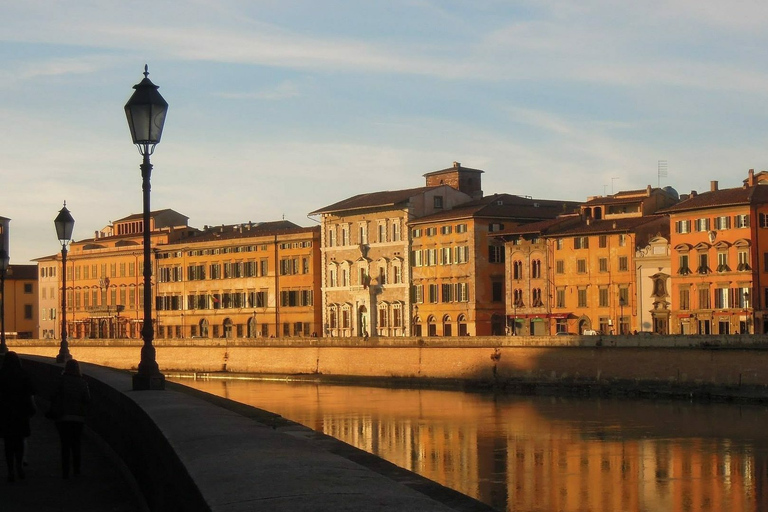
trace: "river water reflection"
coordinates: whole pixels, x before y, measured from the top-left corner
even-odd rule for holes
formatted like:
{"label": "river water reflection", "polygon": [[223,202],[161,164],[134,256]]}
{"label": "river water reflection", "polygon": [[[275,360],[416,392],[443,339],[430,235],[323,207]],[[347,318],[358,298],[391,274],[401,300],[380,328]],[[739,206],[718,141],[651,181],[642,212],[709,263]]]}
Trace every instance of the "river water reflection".
{"label": "river water reflection", "polygon": [[375,454],[394,463],[503,510],[519,512],[580,511],[631,512],[768,511],[768,409],[764,406],[616,400],[505,396],[434,390],[409,390],[262,381],[176,379],[179,383],[276,413]]}

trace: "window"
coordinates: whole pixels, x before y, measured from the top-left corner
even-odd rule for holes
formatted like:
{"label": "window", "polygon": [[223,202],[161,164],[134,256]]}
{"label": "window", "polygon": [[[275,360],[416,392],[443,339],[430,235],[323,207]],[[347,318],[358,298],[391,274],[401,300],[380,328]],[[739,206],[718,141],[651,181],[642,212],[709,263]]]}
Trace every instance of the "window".
{"label": "window", "polygon": [[469,302],[469,287],[468,283],[457,283],[456,286],[457,291],[456,292],[458,302]]}
{"label": "window", "polygon": [[437,209],[442,209],[443,207],[443,197],[441,196],[434,196],[433,200],[434,208]]}
{"label": "window", "polygon": [[400,241],[400,228],[399,219],[396,219],[392,221],[391,227],[392,237],[392,241],[396,241],[394,242]]}
{"label": "window", "polygon": [[432,237],[436,235],[437,233],[437,228],[435,227],[429,227],[425,229],[425,235],[429,237]]}
{"label": "window", "polygon": [[583,274],[586,273],[587,269],[586,260],[584,259],[578,259],[577,262],[577,273]]}
{"label": "window", "polygon": [[618,244],[621,248],[622,247],[626,246],[626,242],[627,236],[626,234],[619,234],[618,237]]}
{"label": "window", "polygon": [[455,300],[454,293],[454,288],[451,284],[445,283],[441,287],[441,302],[445,303],[449,302],[453,302]]}
{"label": "window", "polygon": [[574,249],[587,249],[589,246],[588,241],[588,237],[574,237]]}
{"label": "window", "polygon": [[626,256],[620,256],[618,259],[618,270],[621,271],[627,271],[628,269],[628,257]]}
{"label": "window", "polygon": [[423,285],[413,285],[412,290],[412,301],[415,303],[423,303]]}
{"label": "window", "polygon": [[400,265],[395,264],[392,269],[393,271],[393,281],[396,285],[402,282],[401,269]]}
{"label": "window", "polygon": [[565,299],[566,295],[565,292],[565,288],[558,288],[556,291],[556,307],[560,308],[564,308],[565,306]]}
{"label": "window", "polygon": [[437,303],[438,301],[438,285],[436,284],[430,284],[429,283],[428,288],[429,296],[428,294],[429,302],[430,303]]}
{"label": "window", "polygon": [[505,261],[504,254],[504,246],[497,246],[491,245],[488,247],[489,253],[489,263],[502,263]]}
{"label": "window", "polygon": [[31,294],[33,291],[33,287],[32,283],[24,283],[24,288],[23,286],[24,291],[24,294]]}
{"label": "window", "polygon": [[519,260],[515,260],[513,263],[513,279],[516,280],[521,280],[523,277],[523,262]]}
{"label": "window", "polygon": [[686,275],[691,273],[689,266],[689,258],[687,254],[679,255],[679,263],[678,274],[682,275]]}
{"label": "window", "polygon": [[523,295],[523,290],[521,289],[514,289],[513,292],[513,305],[516,307],[522,307],[524,306]]}
{"label": "window", "polygon": [[609,305],[609,289],[606,287],[602,287],[600,288],[599,289],[599,307],[608,307]]}
{"label": "window", "polygon": [[454,262],[458,264],[465,263],[469,261],[469,246],[460,246],[455,248],[455,255]]}
{"label": "window", "polygon": [[690,310],[690,290],[687,288],[681,288],[679,291],[679,310]]}
{"label": "window", "polygon": [[33,306],[30,304],[25,304],[24,307],[24,319],[29,320],[33,319]]}
{"label": "window", "polygon": [[367,232],[367,223],[362,223],[359,225],[358,234],[358,243],[362,245],[362,244],[366,244],[368,243]]}
{"label": "window", "polygon": [[386,242],[386,224],[382,223],[381,223],[379,224],[378,225],[378,242],[381,243]]}
{"label": "window", "polygon": [[715,308],[722,309],[729,308],[729,288],[715,288]]}
{"label": "window", "polygon": [[705,252],[699,255],[699,264],[697,269],[697,273],[702,274],[706,274],[710,272],[708,264],[708,256]]}
{"label": "window", "polygon": [[503,283],[499,281],[493,281],[492,284],[492,302],[503,302]]}
{"label": "window", "polygon": [[760,228],[768,228],[768,214],[762,213],[760,213],[758,219]]}
{"label": "window", "polygon": [[452,226],[448,225],[449,226],[442,226],[441,229],[441,234],[446,235],[451,234],[452,232]]}
{"label": "window", "polygon": [[750,295],[749,288],[746,287],[736,288],[736,303],[735,307],[744,308],[748,308],[750,307],[749,303],[749,299]]}
{"label": "window", "polygon": [[599,258],[598,263],[599,261],[599,272],[607,272],[608,270],[608,259],[606,258]]}
{"label": "window", "polygon": [[718,217],[715,217],[714,221],[714,225],[716,230],[724,230],[730,228],[730,220],[731,220],[729,216],[722,216]]}
{"label": "window", "polygon": [[422,233],[422,231],[419,227],[419,229],[413,229],[411,233],[412,233],[412,238],[417,238],[421,237]]}
{"label": "window", "polygon": [[540,288],[534,288],[532,291],[532,306],[535,307],[539,307],[543,306],[542,296],[542,292]]}
{"label": "window", "polygon": [[536,279],[541,278],[541,261],[537,259],[533,259],[531,263],[531,278]]}
{"label": "window", "polygon": [[710,219],[708,218],[699,218],[701,219],[696,219],[694,222],[695,230],[698,232],[702,232],[711,230],[710,229]]}
{"label": "window", "polygon": [[423,264],[423,254],[421,250],[416,250],[411,252],[411,263],[413,267],[421,267]]}
{"label": "window", "polygon": [[579,288],[577,293],[578,295],[578,307],[582,308],[586,308],[587,306],[587,289],[585,288]]}
{"label": "window", "polygon": [[699,309],[707,309],[711,308],[710,293],[709,288],[702,288],[698,290],[698,300],[699,304],[698,305]]}
{"label": "window", "polygon": [[440,249],[440,259],[439,263],[442,265],[448,265],[452,264],[453,251],[451,247],[444,247]]}
{"label": "window", "polygon": [[564,268],[564,260],[556,260],[555,265],[557,274],[563,274],[565,273]]}
{"label": "window", "polygon": [[345,246],[349,245],[349,230],[346,226],[342,228],[341,235],[341,246]]}
{"label": "window", "polygon": [[336,245],[336,233],[335,226],[329,229],[328,234],[328,247],[332,247]]}
{"label": "window", "polygon": [[489,232],[495,232],[502,231],[504,228],[504,224],[498,223],[491,223],[489,226]]}
{"label": "window", "polygon": [[607,246],[607,235],[600,235],[598,241],[599,248],[606,248]]}
{"label": "window", "polygon": [[456,225],[456,233],[465,233],[467,230],[467,224],[460,224]]}
{"label": "window", "polygon": [[558,250],[562,250],[563,248],[563,239],[557,239],[555,243],[556,249]]}
{"label": "window", "polygon": [[690,220],[686,220],[684,221],[676,221],[675,224],[675,232],[681,234],[690,233],[691,229],[691,222]]}
{"label": "window", "polygon": [[629,288],[625,286],[620,286],[618,292],[620,304],[622,300],[624,304],[626,306],[630,305],[629,304]]}
{"label": "window", "polygon": [[738,262],[737,271],[746,271],[751,270],[749,263],[749,255],[748,251],[744,250],[740,250],[737,254],[738,258]]}
{"label": "window", "polygon": [[728,254],[725,252],[718,252],[717,257],[718,255],[718,261],[717,272],[726,272],[731,270],[728,266]]}

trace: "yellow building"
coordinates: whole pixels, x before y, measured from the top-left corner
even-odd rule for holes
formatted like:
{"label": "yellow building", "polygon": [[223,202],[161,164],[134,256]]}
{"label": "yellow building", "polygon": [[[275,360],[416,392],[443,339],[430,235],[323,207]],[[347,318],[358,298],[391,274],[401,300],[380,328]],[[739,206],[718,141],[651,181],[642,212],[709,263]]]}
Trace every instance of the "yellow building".
{"label": "yellow building", "polygon": [[4,291],[0,305],[4,308],[4,315],[6,339],[21,338],[35,338],[39,337],[38,324],[38,293],[37,270],[35,265],[9,265],[5,278]]}
{"label": "yellow building", "polygon": [[304,228],[288,221],[209,226],[195,236],[170,243],[157,249],[157,277],[156,304],[158,320],[157,338],[222,338],[312,336],[320,336],[319,278],[320,260],[319,227]]}
{"label": "yellow building", "polygon": [[[140,338],[143,318],[143,222],[141,213],[117,220],[96,233],[95,237],[71,242],[67,257],[67,338]],[[40,331],[44,337],[60,339],[61,285],[61,254],[57,254],[37,259],[41,290],[40,299],[40,308],[43,313],[40,322]],[[166,209],[150,213],[151,246],[153,250],[170,242],[193,235],[197,230],[188,226],[186,217],[172,210]]]}

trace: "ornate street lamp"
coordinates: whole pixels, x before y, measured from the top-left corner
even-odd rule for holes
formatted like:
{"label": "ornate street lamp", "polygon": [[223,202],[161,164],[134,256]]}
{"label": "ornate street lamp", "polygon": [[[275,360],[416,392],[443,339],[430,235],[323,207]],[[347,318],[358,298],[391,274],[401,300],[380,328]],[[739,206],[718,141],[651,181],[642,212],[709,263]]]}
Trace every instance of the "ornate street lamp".
{"label": "ornate street lamp", "polygon": [[9,225],[10,219],[0,217],[0,295],[2,295],[2,302],[0,302],[0,354],[4,354],[8,352],[6,341],[5,328],[5,317],[4,313],[5,309],[5,279],[9,266],[10,259],[9,252]]}
{"label": "ornate street lamp", "polygon": [[148,79],[148,68],[145,64],[144,79],[133,87],[135,91],[124,107],[133,142],[143,157],[143,162],[140,167],[142,173],[143,205],[144,304],[144,314],[142,330],[143,346],[141,350],[141,360],[138,367],[138,371],[133,377],[133,390],[164,389],[164,376],[160,373],[156,358],[156,352],[153,346],[154,331],[151,318],[152,304],[151,278],[152,274],[150,238],[150,179],[152,167],[150,159],[156,144],[160,142],[168,105],[158,91],[158,87]]}
{"label": "ornate street lamp", "polygon": [[59,363],[65,362],[72,358],[68,348],[66,316],[67,309],[66,300],[67,252],[67,246],[71,240],[75,222],[69,211],[66,207],[66,201],[54,221],[57,237],[62,247],[62,277],[61,306],[62,310],[61,315],[61,334],[60,351],[55,360]]}

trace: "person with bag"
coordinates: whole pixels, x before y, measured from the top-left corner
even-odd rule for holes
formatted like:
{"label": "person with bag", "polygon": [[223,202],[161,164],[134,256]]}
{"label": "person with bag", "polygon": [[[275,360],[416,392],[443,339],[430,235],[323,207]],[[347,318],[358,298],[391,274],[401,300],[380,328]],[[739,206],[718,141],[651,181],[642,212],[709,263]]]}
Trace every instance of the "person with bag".
{"label": "person with bag", "polygon": [[23,466],[25,439],[31,435],[30,419],[36,412],[34,397],[36,389],[29,375],[23,368],[18,354],[14,352],[9,352],[4,355],[0,372],[0,431],[4,440],[5,457],[8,471],[7,480],[13,483],[18,475],[19,480],[25,478]]}
{"label": "person with bag", "polygon": [[56,390],[51,398],[51,407],[46,416],[54,420],[59,434],[61,449],[62,475],[64,479],[69,478],[70,470],[70,460],[74,475],[79,475],[81,464],[81,437],[88,405],[90,401],[90,394],[88,385],[82,374],[78,361],[71,359],[65,363],[65,368],[59,380]]}

